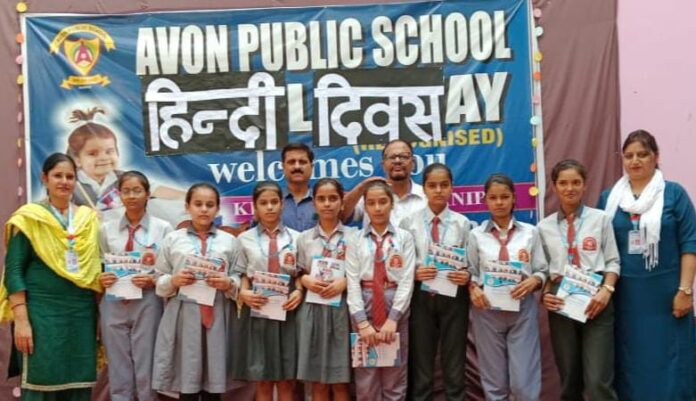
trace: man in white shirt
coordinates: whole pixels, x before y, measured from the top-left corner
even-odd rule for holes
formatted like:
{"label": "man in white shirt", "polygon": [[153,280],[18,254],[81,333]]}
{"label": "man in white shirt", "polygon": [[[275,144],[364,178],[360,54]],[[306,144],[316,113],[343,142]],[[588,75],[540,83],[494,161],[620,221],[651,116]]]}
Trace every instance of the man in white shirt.
{"label": "man in white shirt", "polygon": [[382,151],[382,166],[387,178],[379,177],[370,177],[361,182],[344,196],[344,208],[341,216],[344,222],[363,220],[363,227],[370,221],[364,211],[363,195],[365,186],[368,182],[378,180],[385,180],[391,187],[394,194],[394,205],[391,215],[391,225],[398,226],[402,218],[424,208],[427,203],[422,186],[414,182],[411,177],[414,166],[413,150],[411,144],[403,140],[398,139],[389,142]]}

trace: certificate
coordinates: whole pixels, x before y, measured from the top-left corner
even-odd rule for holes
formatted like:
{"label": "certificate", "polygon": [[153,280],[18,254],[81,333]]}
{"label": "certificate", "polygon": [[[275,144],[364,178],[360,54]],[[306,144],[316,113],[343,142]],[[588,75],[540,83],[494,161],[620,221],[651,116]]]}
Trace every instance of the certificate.
{"label": "certificate", "polygon": [[520,312],[520,300],[512,298],[511,293],[512,289],[522,281],[523,263],[514,261],[492,261],[488,263],[488,269],[484,274],[483,278],[484,286],[484,294],[491,305],[491,309],[506,311]]}
{"label": "certificate", "polygon": [[591,301],[592,297],[597,293],[601,285],[602,280],[602,276],[595,273],[585,272],[573,266],[567,265],[564,270],[564,276],[557,291],[556,296],[563,299],[564,305],[562,309],[556,312],[574,320],[585,323],[587,319],[586,310]]}
{"label": "certificate", "polygon": [[395,340],[390,344],[382,343],[375,346],[369,346],[363,342],[358,333],[350,333],[352,367],[396,367],[401,365],[400,354],[400,337],[399,333],[395,333]]}
{"label": "certificate", "polygon": [[[318,280],[329,283],[341,278],[345,277],[345,265],[344,261],[333,258],[323,257],[316,257],[312,260],[311,271],[311,276]],[[324,298],[320,295],[312,291],[307,291],[306,298],[306,302],[311,303],[336,307],[340,307],[342,295],[340,293],[333,297],[329,298]]]}
{"label": "certificate", "polygon": [[115,274],[118,279],[114,284],[106,289],[106,301],[113,301],[136,300],[142,298],[142,289],[132,283],[132,278],[140,274],[153,274],[152,266],[143,266],[141,263],[141,256],[140,252],[126,252],[122,253],[106,253],[103,258],[105,272]]}
{"label": "certificate", "polygon": [[212,274],[220,274],[224,267],[223,260],[218,258],[210,257],[199,255],[188,255],[185,268],[193,273],[196,281],[192,284],[180,287],[177,296],[180,300],[187,302],[193,302],[200,305],[213,306],[215,299],[217,290],[213,287],[209,286],[206,281],[207,277]]}
{"label": "certificate", "polygon": [[251,317],[282,321],[286,321],[286,310],[281,306],[287,301],[289,292],[290,276],[286,274],[255,271],[253,278],[252,289],[254,293],[262,295],[268,298],[268,302],[258,309],[252,308],[250,314]]}

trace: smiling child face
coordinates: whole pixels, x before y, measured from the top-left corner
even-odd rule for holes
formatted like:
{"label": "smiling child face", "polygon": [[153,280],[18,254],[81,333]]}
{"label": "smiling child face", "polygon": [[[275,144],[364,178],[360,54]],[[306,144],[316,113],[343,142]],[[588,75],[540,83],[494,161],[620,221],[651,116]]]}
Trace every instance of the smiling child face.
{"label": "smiling child face", "polygon": [[101,183],[107,175],[118,167],[119,156],[114,139],[109,137],[104,138],[98,137],[94,137],[87,140],[75,160],[78,167],[80,169],[91,178]]}

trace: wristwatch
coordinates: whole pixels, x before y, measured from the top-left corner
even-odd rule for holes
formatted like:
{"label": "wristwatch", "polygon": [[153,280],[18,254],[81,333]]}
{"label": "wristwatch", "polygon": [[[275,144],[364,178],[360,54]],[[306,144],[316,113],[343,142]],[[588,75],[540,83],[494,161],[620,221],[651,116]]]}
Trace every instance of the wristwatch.
{"label": "wristwatch", "polygon": [[611,285],[607,284],[603,284],[602,287],[603,288],[604,288],[612,294],[615,292],[615,287]]}
{"label": "wristwatch", "polygon": [[685,294],[685,295],[690,296],[692,295],[693,291],[691,287],[685,286],[687,287],[680,287],[677,289]]}

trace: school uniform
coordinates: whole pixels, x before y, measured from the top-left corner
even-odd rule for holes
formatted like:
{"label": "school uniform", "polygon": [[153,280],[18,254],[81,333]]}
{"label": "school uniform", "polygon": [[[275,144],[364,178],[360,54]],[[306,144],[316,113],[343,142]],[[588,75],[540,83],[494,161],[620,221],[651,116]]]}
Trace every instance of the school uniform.
{"label": "school uniform", "polygon": [[[561,377],[562,401],[583,401],[583,389],[592,401],[618,400],[613,387],[614,373],[614,306],[611,298],[609,304],[599,315],[585,323],[578,322],[554,312],[549,312],[549,323],[556,362]],[[556,292],[563,275],[565,266],[572,262],[586,272],[603,275],[610,272],[620,275],[619,254],[610,218],[601,210],[581,205],[576,212],[576,217],[568,217],[561,211],[553,214],[539,222],[538,227],[546,254],[550,265],[550,276],[554,283],[552,293]]]}
{"label": "school uniform", "polygon": [[[350,323],[345,290],[342,295],[339,307],[309,303],[305,300],[299,308],[297,313],[298,345],[298,380],[330,384],[350,382],[351,369],[349,335],[350,331]],[[314,257],[328,257],[345,261],[346,250],[357,230],[339,223],[333,233],[327,233],[318,225],[301,233],[297,239],[298,259],[298,267],[303,274],[310,274]]]}
{"label": "school uniform", "polygon": [[[508,400],[512,393],[517,401],[535,401],[539,399],[541,387],[540,343],[538,321],[538,306],[534,294],[527,294],[520,302],[520,312],[512,312],[472,308],[472,328],[475,339],[483,388],[487,401],[497,401]],[[487,261],[498,260],[515,260],[527,262],[523,269],[523,279],[533,275],[541,279],[543,284],[547,277],[548,267],[537,229],[532,225],[518,221],[513,218],[507,228],[507,240],[498,239],[496,235],[502,237],[501,230],[491,219],[471,231],[467,248],[472,282],[481,286],[483,276],[487,269]]]}
{"label": "school uniform", "polygon": [[[400,198],[395,194],[393,196],[393,207],[390,216],[390,222],[393,226],[398,227],[402,219],[422,209],[427,206],[427,200],[422,186],[411,180],[411,184],[410,191],[404,197]],[[352,217],[352,222],[358,222],[362,221],[362,227],[367,227],[370,222],[369,216],[365,211],[364,196],[359,200],[354,209]]]}
{"label": "school uniform", "polygon": [[118,185],[119,178],[124,172],[120,170],[115,170],[108,173],[101,184],[89,176],[81,169],[77,171],[77,178],[76,187],[73,194],[73,202],[78,205],[82,205],[87,206],[99,211],[103,211],[113,209],[123,205],[119,196]]}
{"label": "school uniform", "polygon": [[[231,337],[230,376],[232,380],[257,381],[280,381],[296,379],[297,347],[296,319],[294,311],[287,311],[285,322],[250,316],[250,307],[239,304],[236,313],[231,317],[232,323]],[[280,224],[271,234],[261,224],[246,231],[239,236],[242,251],[235,267],[237,274],[247,276],[252,282],[255,271],[268,272],[274,270],[268,267],[272,256],[278,258],[285,252],[297,252],[296,240],[299,233]],[[291,275],[289,294],[294,290],[294,279],[297,275],[297,268],[287,269],[280,266],[278,272]],[[275,253],[270,249],[272,237],[275,237],[276,249]]]}
{"label": "school uniform", "polygon": [[[408,231],[389,225],[384,235],[377,234],[370,224],[358,232],[346,255],[346,270],[348,289],[347,301],[355,332],[362,322],[369,321],[377,331],[381,327],[379,320],[383,317],[397,321],[397,331],[400,335],[400,366],[377,368],[355,368],[356,395],[359,401],[385,400],[396,401],[405,399],[406,394],[408,367],[408,320],[410,299],[412,294],[415,264],[415,249],[413,237]],[[383,290],[383,299],[378,298],[380,291],[374,286],[380,286]],[[384,282],[380,283],[382,272],[376,268],[384,269]],[[385,308],[381,311],[374,309],[376,305],[381,305]]]}
{"label": "school uniform", "polygon": [[[155,350],[153,376],[153,388],[157,390],[193,394],[201,392],[214,393],[222,393],[226,391],[226,364],[228,316],[232,305],[229,299],[235,299],[240,283],[240,277],[232,270],[241,251],[239,241],[231,235],[212,226],[206,234],[205,241],[198,235],[192,227],[179,229],[169,234],[163,241],[155,268],[163,275],[157,279],[156,291],[159,296],[168,299],[157,335]],[[197,255],[222,259],[223,263],[223,271],[229,278],[233,285],[229,291],[216,291],[214,304],[211,308],[177,298],[178,289],[172,285],[172,276],[182,269],[186,267],[188,255]]]}
{"label": "school uniform", "polygon": [[[109,394],[112,401],[131,401],[135,399],[142,401],[153,401],[156,395],[152,389],[152,364],[156,335],[163,309],[162,301],[156,294],[154,288],[142,290],[142,299],[126,301],[110,300],[103,296],[100,305],[100,313],[101,337],[104,344],[109,365],[108,373],[109,381]],[[125,215],[120,219],[103,223],[100,230],[100,247],[102,254],[135,251],[154,253],[158,252],[158,244],[173,230],[170,224],[146,213],[135,227],[131,226]]]}
{"label": "school uniform", "polygon": [[[465,397],[466,344],[469,310],[469,296],[467,286],[458,286],[456,297],[449,297],[421,290],[421,282],[416,282],[414,293],[411,301],[410,318],[410,387],[413,400],[433,400],[433,371],[438,345],[442,346],[441,362],[446,399],[463,401]],[[414,214],[401,220],[401,226],[414,236],[417,266],[425,266],[430,244],[435,243],[457,247],[465,247],[470,232],[470,222],[466,217],[447,208],[437,215],[427,206]]]}

